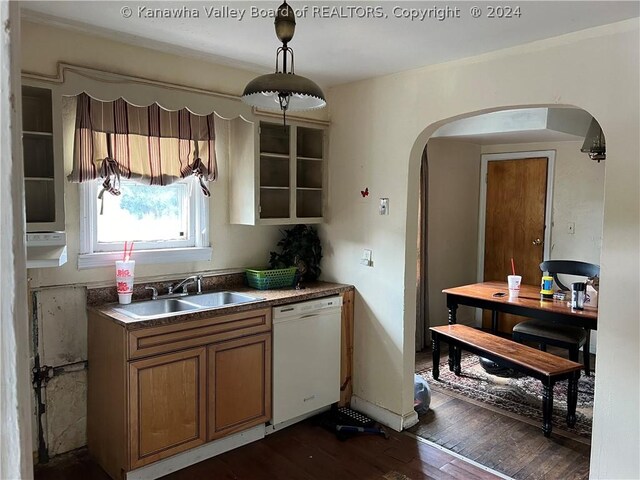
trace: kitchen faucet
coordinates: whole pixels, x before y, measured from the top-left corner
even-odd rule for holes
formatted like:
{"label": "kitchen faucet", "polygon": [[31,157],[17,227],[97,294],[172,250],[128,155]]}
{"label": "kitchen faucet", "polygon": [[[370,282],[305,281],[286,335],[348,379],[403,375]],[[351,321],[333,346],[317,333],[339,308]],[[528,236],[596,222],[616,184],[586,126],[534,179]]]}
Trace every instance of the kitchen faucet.
{"label": "kitchen faucet", "polygon": [[202,293],[202,275],[194,275],[189,277],[188,277],[178,283],[174,285],[168,284],[168,290],[167,295],[171,295],[175,292],[180,288],[182,288],[182,294],[188,294],[187,287],[194,283],[197,285],[197,295]]}

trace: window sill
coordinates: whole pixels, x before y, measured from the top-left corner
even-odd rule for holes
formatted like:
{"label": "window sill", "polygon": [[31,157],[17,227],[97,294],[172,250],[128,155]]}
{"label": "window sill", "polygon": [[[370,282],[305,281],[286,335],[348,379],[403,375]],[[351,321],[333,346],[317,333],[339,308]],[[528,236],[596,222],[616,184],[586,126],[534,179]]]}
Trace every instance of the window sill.
{"label": "window sill", "polygon": [[[151,264],[174,263],[192,262],[201,261],[210,261],[212,251],[211,247],[191,247],[189,248],[182,248],[160,249],[135,251],[133,257],[137,264]],[[101,253],[84,254],[80,254],[78,258],[78,270],[90,269],[115,265],[115,261],[122,259],[122,252],[99,252]]]}

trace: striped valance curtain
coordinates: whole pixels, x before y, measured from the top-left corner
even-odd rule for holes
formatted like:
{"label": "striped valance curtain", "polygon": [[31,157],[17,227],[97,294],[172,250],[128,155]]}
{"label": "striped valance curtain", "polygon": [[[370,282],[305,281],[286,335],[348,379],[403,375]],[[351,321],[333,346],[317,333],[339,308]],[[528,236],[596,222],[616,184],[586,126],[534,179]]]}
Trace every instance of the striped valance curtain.
{"label": "striped valance curtain", "polygon": [[104,190],[118,195],[120,177],[149,185],[167,185],[191,175],[199,177],[203,193],[208,196],[207,182],[214,181],[217,176],[215,142],[214,113],[205,116],[193,114],[185,108],[177,111],[167,111],[155,103],[145,107],[134,106],[121,98],[110,102],[99,101],[84,93],[77,96],[77,109],[74,148],[74,161],[73,170],[68,179],[74,183],[102,179]]}

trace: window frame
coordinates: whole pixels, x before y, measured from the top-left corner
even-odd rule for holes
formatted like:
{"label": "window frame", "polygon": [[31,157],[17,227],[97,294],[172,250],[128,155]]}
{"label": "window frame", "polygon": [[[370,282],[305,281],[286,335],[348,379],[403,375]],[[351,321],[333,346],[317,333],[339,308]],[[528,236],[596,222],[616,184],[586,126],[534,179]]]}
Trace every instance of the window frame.
{"label": "window frame", "polygon": [[[134,251],[134,258],[138,264],[152,264],[203,261],[211,261],[211,249],[209,239],[209,205],[208,198],[201,193],[197,178],[193,177],[183,181],[191,189],[191,195],[188,195],[188,240],[145,242],[136,243],[137,247]],[[99,248],[97,238],[97,195],[101,186],[101,180],[96,180],[79,184],[80,215],[80,249],[78,257],[78,270],[114,265],[115,260],[121,260],[123,252],[115,247]]]}

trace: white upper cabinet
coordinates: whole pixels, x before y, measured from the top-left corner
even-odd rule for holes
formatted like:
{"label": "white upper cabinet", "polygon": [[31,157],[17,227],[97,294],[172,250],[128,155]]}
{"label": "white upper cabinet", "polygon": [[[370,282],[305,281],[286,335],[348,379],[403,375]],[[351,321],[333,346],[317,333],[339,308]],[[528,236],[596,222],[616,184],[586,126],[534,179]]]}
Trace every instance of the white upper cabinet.
{"label": "white upper cabinet", "polygon": [[293,123],[286,125],[261,121],[253,124],[238,117],[231,122],[231,137],[229,157],[230,169],[230,223],[253,225],[282,225],[302,223],[308,224],[321,223],[323,219],[326,158],[326,132],[324,128]]}
{"label": "white upper cabinet", "polygon": [[26,232],[51,231],[64,231],[63,174],[61,144],[61,124],[60,119],[61,99],[52,93],[52,89],[35,83],[22,83],[23,152],[25,184]]}

